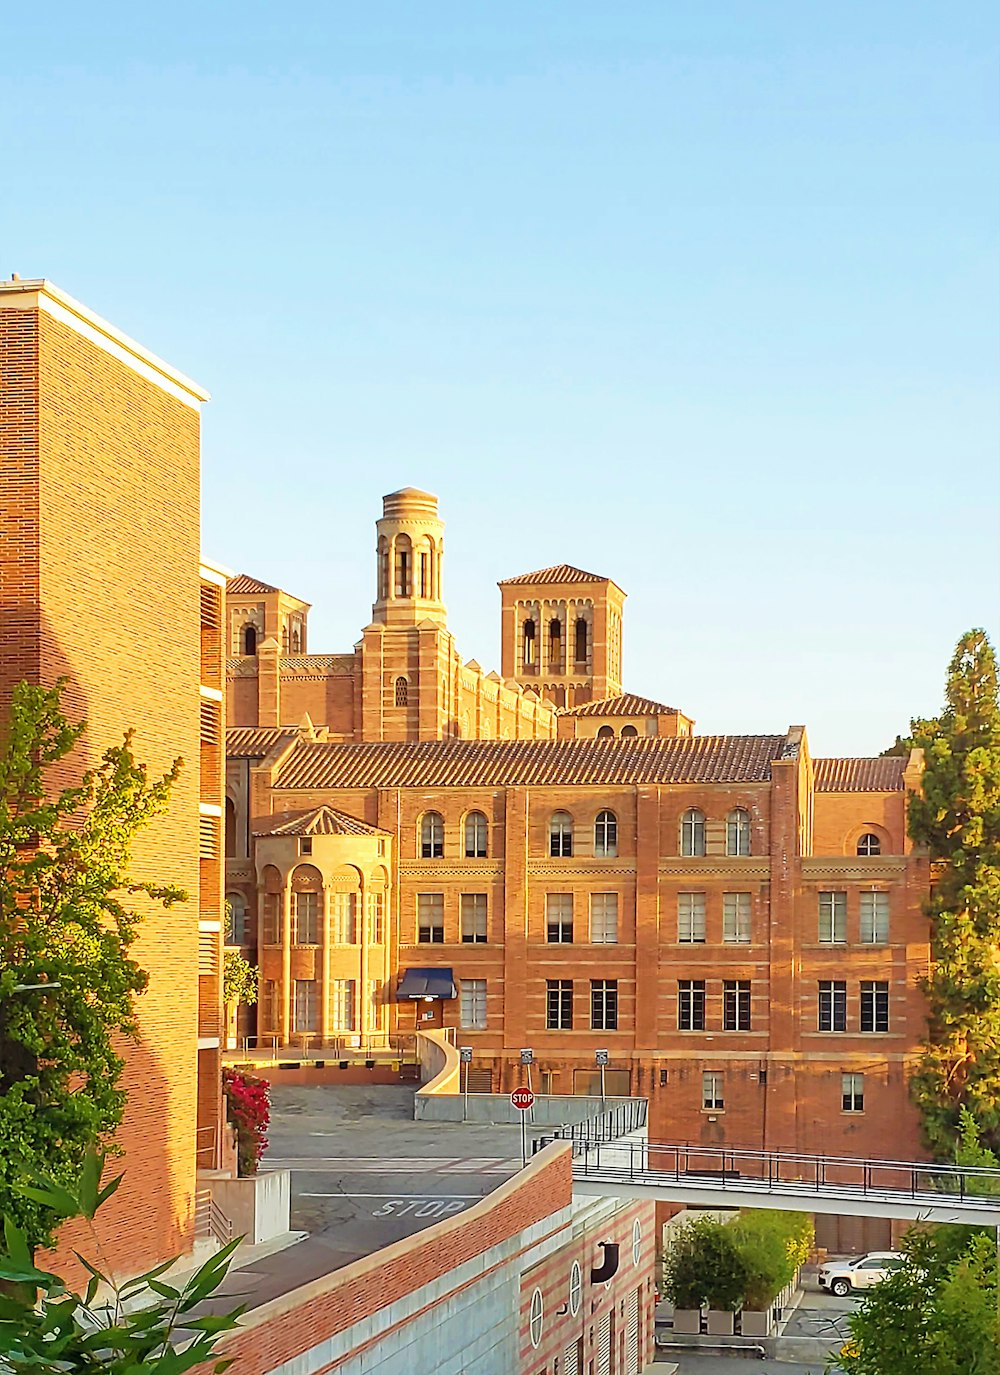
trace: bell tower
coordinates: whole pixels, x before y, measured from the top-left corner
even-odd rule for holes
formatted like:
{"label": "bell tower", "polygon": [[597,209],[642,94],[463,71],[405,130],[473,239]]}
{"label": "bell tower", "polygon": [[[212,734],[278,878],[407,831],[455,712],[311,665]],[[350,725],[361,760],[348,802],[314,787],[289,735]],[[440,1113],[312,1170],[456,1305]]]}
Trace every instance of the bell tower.
{"label": "bell tower", "polygon": [[435,495],[413,488],[406,488],[383,497],[383,515],[377,522],[377,599],[373,606],[372,621],[387,626],[412,626],[430,621],[446,626],[446,610],[442,597],[443,551],[444,525],[438,514],[438,501]]}

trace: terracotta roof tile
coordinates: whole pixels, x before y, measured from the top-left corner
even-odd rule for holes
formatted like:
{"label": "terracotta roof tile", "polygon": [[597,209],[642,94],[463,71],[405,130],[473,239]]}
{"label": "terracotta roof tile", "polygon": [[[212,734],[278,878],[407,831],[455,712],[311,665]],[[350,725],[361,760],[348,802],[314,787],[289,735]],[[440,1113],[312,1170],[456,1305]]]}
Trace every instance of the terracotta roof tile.
{"label": "terracotta roof tile", "polygon": [[381,742],[362,744],[301,742],[285,761],[275,786],[283,789],[425,787],[588,786],[670,783],[761,782],[769,780],[771,761],[781,756],[785,736],[705,736],[603,741],[591,740]]}
{"label": "terracotta roof tile", "polygon": [[276,744],[283,740],[290,740],[295,735],[295,731],[286,728],[234,727],[226,731],[226,748],[227,756],[233,758],[264,758]]}
{"label": "terracotta roof tile", "polygon": [[228,580],[226,588],[227,595],[246,595],[263,594],[276,592],[280,589],[265,583],[246,574],[239,574]]}
{"label": "terracotta roof tile", "polygon": [[559,584],[605,582],[611,580],[567,564],[561,564],[540,570],[515,576],[501,581],[498,586],[525,584]]}
{"label": "terracotta roof tile", "polygon": [[813,760],[815,788],[819,792],[885,792],[902,791],[904,787],[903,773],[908,760],[900,756],[870,758],[818,758]]}
{"label": "terracotta roof tile", "polygon": [[624,694],[585,703],[579,706],[561,711],[558,714],[578,717],[585,716],[633,716],[667,714],[675,715],[679,714],[676,708],[633,694]]}
{"label": "terracotta roof tile", "polygon": [[292,812],[265,818],[253,824],[251,833],[256,836],[278,835],[285,836],[332,834],[351,835],[382,835],[387,833],[356,818],[324,804],[316,808],[301,812]]}

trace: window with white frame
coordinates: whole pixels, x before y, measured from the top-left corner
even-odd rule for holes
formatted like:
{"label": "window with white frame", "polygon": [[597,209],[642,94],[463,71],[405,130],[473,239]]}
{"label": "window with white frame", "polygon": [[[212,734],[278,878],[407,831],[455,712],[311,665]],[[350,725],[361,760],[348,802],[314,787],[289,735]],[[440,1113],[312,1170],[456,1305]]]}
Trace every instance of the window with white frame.
{"label": "window with white frame", "polygon": [[330,894],[331,912],[330,937],[332,944],[344,945],[355,944],[357,940],[356,922],[357,904],[357,894],[353,892],[334,892]]}
{"label": "window with white frame", "polygon": [[572,1029],[573,1021],[573,980],[548,980],[546,984],[546,1029]]}
{"label": "window with white frame", "polygon": [[545,898],[546,908],[546,943],[573,943],[573,893],[548,893]]}
{"label": "window with white frame", "polygon": [[427,812],[421,820],[420,837],[420,854],[422,858],[438,858],[443,856],[444,840],[444,825],[442,817],[436,812]]}
{"label": "window with white frame", "polygon": [[847,1112],[859,1113],[864,1111],[864,1077],[863,1073],[845,1072],[842,1076],[842,1111]]}
{"label": "window with white frame", "polygon": [[535,1288],[531,1296],[529,1318],[529,1336],[533,1347],[537,1348],[541,1340],[543,1329],[543,1318],[544,1314],[542,1293],[539,1288]]}
{"label": "window with white frame", "polygon": [[590,895],[590,942],[606,944],[618,942],[618,893],[594,893]]}
{"label": "window with white frame", "polygon": [[444,943],[443,893],[422,893],[417,895],[418,923],[418,943]]}
{"label": "window with white frame", "polygon": [[294,986],[294,1030],[301,1032],[313,1032],[319,1030],[320,1005],[319,994],[319,983],[315,980],[296,980]]}
{"label": "window with white frame", "polygon": [[752,907],[752,895],[748,892],[728,893],[723,895],[723,940],[727,943],[751,943]]}
{"label": "window with white frame", "polygon": [[818,938],[820,943],[846,943],[847,935],[847,896],[845,892],[834,891],[818,893]]}
{"label": "window with white frame", "polygon": [[695,893],[678,893],[678,943],[704,943],[706,939],[705,894],[701,892]]}
{"label": "window with white frame", "polygon": [[294,896],[293,925],[293,945],[318,945],[320,940],[320,908],[321,894],[314,892],[296,892]]}
{"label": "window with white frame", "polygon": [[330,985],[330,1008],[332,1029],[339,1031],[353,1031],[355,1019],[355,981],[351,979],[333,979]]}
{"label": "window with white frame", "polygon": [[385,894],[381,891],[370,891],[368,897],[369,931],[368,938],[370,944],[382,944],[384,939],[384,922]]}
{"label": "window with white frame", "polygon": [[751,984],[749,980],[725,980],[723,984],[723,1029],[727,1031],[751,1031]]}
{"label": "window with white frame", "polygon": [[618,1030],[618,980],[591,980],[591,1030]]}
{"label": "window with white frame", "polygon": [[881,842],[879,836],[870,832],[859,837],[856,847],[857,855],[863,857],[875,857],[881,855]]}
{"label": "window with white frame", "polygon": [[881,981],[863,981],[860,986],[860,1030],[864,1033],[881,1033],[889,1031],[889,983]]}
{"label": "window with white frame", "polygon": [[820,981],[818,985],[818,1030],[822,1032],[846,1032],[846,981]]}
{"label": "window with white frame", "polygon": [[487,943],[487,893],[462,893],[460,899],[461,925],[461,939],[463,943]]}
{"label": "window with white frame", "polygon": [[582,1301],[582,1270],[578,1261],[574,1261],[571,1268],[568,1300],[570,1313],[574,1316],[579,1312]]}
{"label": "window with white frame", "polygon": [[705,982],[701,980],[680,980],[678,984],[678,1030],[705,1030]]}
{"label": "window with white frame", "polygon": [[704,1110],[719,1111],[724,1109],[724,1076],[722,1072],[716,1071],[703,1071],[702,1080],[702,1106]]}
{"label": "window with white frame", "polygon": [[468,979],[462,978],[460,990],[460,1024],[462,1028],[474,1030],[487,1029],[487,985],[485,979]]}
{"label": "window with white frame", "polygon": [[487,857],[488,849],[488,828],[487,817],[481,812],[475,811],[468,814],[465,823],[465,858],[482,858]]}
{"label": "window with white frame", "polygon": [[573,853],[573,824],[571,816],[566,811],[557,811],[551,815],[549,826],[549,842],[550,857],[571,857]]}
{"label": "window with white frame", "polygon": [[860,938],[863,943],[884,944],[889,941],[889,894],[884,891],[872,891],[860,893]]}
{"label": "window with white frame", "polygon": [[602,810],[598,815],[595,822],[595,839],[594,852],[597,857],[616,857],[618,852],[618,825],[615,813],[609,810]]}
{"label": "window with white frame", "polygon": [[704,856],[706,851],[705,842],[705,815],[699,809],[691,808],[683,814],[681,822],[681,855],[685,857],[697,857]]}
{"label": "window with white frame", "polygon": [[632,1253],[633,1265],[637,1266],[640,1264],[642,1251],[642,1232],[640,1220],[636,1218],[633,1223],[632,1236]]}
{"label": "window with white frame", "polygon": [[749,812],[742,808],[736,808],[729,813],[727,819],[727,847],[726,852],[728,856],[749,856],[751,852],[751,821]]}

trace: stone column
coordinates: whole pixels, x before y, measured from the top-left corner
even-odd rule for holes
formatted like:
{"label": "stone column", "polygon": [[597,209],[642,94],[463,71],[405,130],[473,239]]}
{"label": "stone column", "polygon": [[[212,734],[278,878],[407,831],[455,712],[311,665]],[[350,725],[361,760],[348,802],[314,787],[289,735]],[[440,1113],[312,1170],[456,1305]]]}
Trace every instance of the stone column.
{"label": "stone column", "polygon": [[282,1044],[286,1046],[290,1044],[292,1025],[291,949],[292,945],[292,892],[290,876],[287,876],[282,891],[282,1011],[281,1028]]}
{"label": "stone column", "polygon": [[322,895],[321,1008],[321,1027],[322,1043],[325,1047],[331,1042],[330,978],[331,936],[331,912],[332,892],[329,886],[324,884]]}
{"label": "stone column", "polygon": [[359,922],[359,938],[360,948],[358,1005],[360,1014],[359,1023],[359,1031],[362,1038],[362,1048],[367,1049],[367,1041],[370,1033],[371,1011],[369,992],[369,935],[368,888],[367,880],[362,876],[359,900],[360,905]]}

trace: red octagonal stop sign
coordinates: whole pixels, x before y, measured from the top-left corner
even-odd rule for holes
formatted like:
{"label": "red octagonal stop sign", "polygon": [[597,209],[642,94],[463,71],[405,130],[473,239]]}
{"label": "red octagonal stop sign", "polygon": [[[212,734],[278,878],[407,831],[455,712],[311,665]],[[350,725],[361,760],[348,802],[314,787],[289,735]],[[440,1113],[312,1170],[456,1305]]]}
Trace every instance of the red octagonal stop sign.
{"label": "red octagonal stop sign", "polygon": [[526,1111],[531,1108],[535,1100],[535,1096],[532,1090],[525,1087],[514,1089],[510,1096],[512,1104],[515,1108],[521,1111]]}

